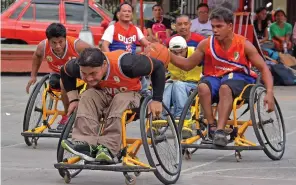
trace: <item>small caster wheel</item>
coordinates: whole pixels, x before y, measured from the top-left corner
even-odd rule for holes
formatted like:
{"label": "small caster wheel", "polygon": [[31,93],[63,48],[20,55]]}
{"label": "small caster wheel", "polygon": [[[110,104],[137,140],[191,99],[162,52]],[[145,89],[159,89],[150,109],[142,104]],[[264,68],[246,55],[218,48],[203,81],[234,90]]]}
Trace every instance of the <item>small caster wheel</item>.
{"label": "small caster wheel", "polygon": [[190,151],[187,149],[185,149],[184,156],[186,160],[190,160],[192,155]]}
{"label": "small caster wheel", "polygon": [[136,183],[136,177],[132,175],[128,175],[128,177],[127,175],[125,181],[126,185],[135,185]]}
{"label": "small caster wheel", "polygon": [[38,142],[38,139],[36,138],[32,138],[32,141],[31,141],[33,145],[33,149],[36,149],[38,144],[37,140]]}
{"label": "small caster wheel", "polygon": [[239,162],[240,162],[242,158],[240,151],[235,151],[235,157],[238,163]]}
{"label": "small caster wheel", "polygon": [[69,172],[67,171],[69,170],[65,170],[64,173],[64,180],[66,184],[69,184],[71,181],[71,177]]}
{"label": "small caster wheel", "polygon": [[141,175],[141,172],[134,172],[134,174],[137,178],[138,177]]}

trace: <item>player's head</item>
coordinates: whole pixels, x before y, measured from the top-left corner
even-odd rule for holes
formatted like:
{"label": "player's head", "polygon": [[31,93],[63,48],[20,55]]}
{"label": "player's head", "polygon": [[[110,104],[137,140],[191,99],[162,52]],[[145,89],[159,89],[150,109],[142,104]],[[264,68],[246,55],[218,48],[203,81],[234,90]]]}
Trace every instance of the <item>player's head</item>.
{"label": "player's head", "polygon": [[55,54],[60,55],[62,55],[64,52],[66,44],[66,29],[62,24],[58,23],[53,23],[49,25],[46,30],[46,36],[51,47]]}
{"label": "player's head", "polygon": [[176,18],[176,30],[178,34],[184,37],[188,36],[190,33],[191,22],[189,17],[186,15],[181,15]]}
{"label": "player's head", "polygon": [[152,12],[154,17],[157,18],[161,17],[163,13],[163,9],[161,5],[162,4],[155,4],[152,8]]}
{"label": "player's head", "polygon": [[176,36],[172,38],[169,43],[169,50],[176,55],[184,57],[188,56],[187,55],[187,48],[188,48],[186,40],[182,37],[180,36]]}
{"label": "player's head", "polygon": [[218,7],[213,10],[210,16],[210,18],[214,35],[217,40],[223,40],[228,37],[230,36],[233,31],[233,12],[229,9],[222,7]]}
{"label": "player's head", "polygon": [[101,50],[97,48],[86,48],[81,54],[78,60],[78,64],[80,67],[80,73],[82,78],[88,85],[92,87],[97,85],[102,79],[106,73],[108,68],[107,58]]}
{"label": "player's head", "polygon": [[132,5],[127,2],[123,2],[125,3],[120,4],[118,13],[117,14],[119,20],[125,22],[130,22],[132,19],[133,12],[133,8]]}

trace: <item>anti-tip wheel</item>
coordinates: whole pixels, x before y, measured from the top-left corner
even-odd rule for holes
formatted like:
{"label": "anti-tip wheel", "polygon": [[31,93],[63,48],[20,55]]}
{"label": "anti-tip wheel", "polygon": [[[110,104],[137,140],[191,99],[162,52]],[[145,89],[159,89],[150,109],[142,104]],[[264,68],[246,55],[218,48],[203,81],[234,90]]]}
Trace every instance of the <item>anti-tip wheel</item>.
{"label": "anti-tip wheel", "polygon": [[235,151],[235,157],[238,163],[239,162],[240,162],[242,158],[240,151]]}
{"label": "anti-tip wheel", "polygon": [[128,177],[127,175],[125,181],[126,185],[135,185],[136,183],[136,177],[132,175],[128,175]]}
{"label": "anti-tip wheel", "polygon": [[141,172],[134,172],[134,174],[137,178],[138,177],[141,175]]}
{"label": "anti-tip wheel", "polygon": [[71,182],[71,178],[70,174],[68,170],[65,170],[64,172],[65,176],[64,174],[64,180],[66,184],[69,184]]}

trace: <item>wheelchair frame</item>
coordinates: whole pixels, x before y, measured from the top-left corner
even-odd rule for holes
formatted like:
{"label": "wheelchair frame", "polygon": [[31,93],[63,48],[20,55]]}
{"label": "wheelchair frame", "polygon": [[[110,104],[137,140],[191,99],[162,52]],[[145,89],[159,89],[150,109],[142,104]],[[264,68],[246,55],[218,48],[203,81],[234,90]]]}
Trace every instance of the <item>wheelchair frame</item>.
{"label": "wheelchair frame", "polygon": [[[128,174],[128,172],[134,172],[135,176],[139,176],[141,172],[153,172],[159,180],[165,184],[174,184],[178,179],[180,174],[182,161],[180,140],[177,127],[168,109],[163,105],[168,113],[170,120],[160,120],[152,121],[152,115],[147,113],[148,104],[152,98],[147,96],[142,103],[140,109],[140,113],[134,111],[129,109],[124,112],[121,119],[122,131],[122,149],[120,158],[124,158],[117,163],[109,165],[99,164],[95,164],[92,162],[81,164],[74,164],[81,160],[79,156],[76,156],[64,159],[64,150],[61,145],[62,140],[68,138],[69,132],[74,123],[75,116],[73,114],[63,132],[58,145],[57,154],[57,159],[58,163],[54,164],[54,167],[57,168],[60,174],[64,179],[66,183],[70,182],[72,178],[79,174],[82,169],[97,170],[110,171],[123,172],[126,184],[131,185],[135,184],[136,177]],[[152,132],[152,126],[165,126],[170,125],[173,131],[177,149],[176,151],[178,163],[175,171],[173,172],[167,169],[164,165],[162,160],[158,154],[156,147],[158,141],[155,141],[154,134],[148,140],[146,132]],[[141,134],[141,138],[128,138],[126,134],[126,125],[134,121],[137,114],[139,114]],[[137,155],[142,144],[143,145],[146,156],[148,160],[149,164],[140,161],[137,156]],[[175,177],[171,180],[170,180],[163,176],[158,168],[156,162],[158,162],[160,167],[164,170],[165,174]],[[152,145],[157,161],[154,160],[151,153],[149,145]],[[68,170],[75,170],[75,172],[71,174]],[[115,165],[121,163],[123,165]],[[131,117],[127,119],[128,115]]]}
{"label": "wheelchair frame", "polygon": [[[59,110],[58,107],[58,103],[61,99],[61,92],[50,89],[49,84],[46,82],[49,78],[50,74],[46,74],[35,86],[29,98],[25,111],[23,122],[23,131],[20,135],[24,136],[25,143],[30,147],[33,143],[33,148],[37,147],[38,138],[43,137],[60,138],[60,132],[51,131],[48,133],[42,133],[47,129],[55,122],[56,118],[60,115],[65,115],[65,111]],[[30,124],[30,120],[33,112],[40,112],[40,115],[38,119],[35,127],[31,129],[29,129]],[[39,93],[41,93],[41,104],[42,102],[41,108],[36,107],[35,103]],[[80,93],[84,91],[86,87],[85,83]],[[45,87],[43,91],[40,91],[43,86]],[[49,96],[49,103],[47,103],[47,99]],[[53,116],[49,119],[49,116]],[[31,142],[30,139],[28,139],[31,138]]]}
{"label": "wheelchair frame", "polygon": [[[283,117],[279,106],[275,98],[275,106],[277,115],[280,122],[283,134],[281,144],[281,148],[277,149],[271,144],[269,139],[264,130],[264,124],[273,123],[273,119],[267,120],[267,123],[261,123],[259,110],[258,108],[259,123],[256,123],[256,115],[255,110],[258,105],[258,100],[255,100],[256,97],[261,95],[265,90],[264,86],[259,84],[250,84],[245,86],[239,97],[235,98],[233,102],[233,107],[232,111],[233,115],[233,120],[228,120],[226,126],[232,126],[233,130],[230,136],[230,142],[234,141],[234,146],[225,146],[225,147],[213,145],[207,138],[208,130],[208,124],[206,120],[200,117],[199,112],[200,105],[199,104],[198,92],[197,89],[192,93],[188,99],[184,108],[180,119],[178,128],[181,136],[182,134],[183,125],[191,121],[195,121],[195,128],[198,132],[197,135],[186,139],[182,139],[181,144],[183,150],[183,154],[185,154],[186,159],[190,159],[192,154],[199,148],[202,149],[232,150],[235,150],[235,156],[237,161],[240,161],[241,157],[241,151],[246,150],[263,150],[270,159],[275,160],[280,160],[284,154],[286,137],[285,133],[285,129]],[[242,97],[248,88],[251,88],[249,96],[249,103],[250,120],[238,120],[238,116],[237,110],[247,103],[245,98]],[[249,126],[253,126],[254,131],[258,141],[260,145],[257,144],[247,139],[244,135],[246,131]],[[190,107],[190,112],[195,116],[191,116],[191,120],[185,120],[186,115],[189,109]],[[264,89],[260,94],[260,95],[256,94],[256,89],[263,88]],[[260,129],[263,131],[263,137],[260,133]],[[192,104],[195,97],[195,103],[193,107]],[[193,144],[201,140],[200,144]],[[272,154],[273,151],[279,155]],[[262,141],[266,139],[266,142]],[[194,149],[191,152],[190,149]],[[203,129],[200,127],[203,126]]]}

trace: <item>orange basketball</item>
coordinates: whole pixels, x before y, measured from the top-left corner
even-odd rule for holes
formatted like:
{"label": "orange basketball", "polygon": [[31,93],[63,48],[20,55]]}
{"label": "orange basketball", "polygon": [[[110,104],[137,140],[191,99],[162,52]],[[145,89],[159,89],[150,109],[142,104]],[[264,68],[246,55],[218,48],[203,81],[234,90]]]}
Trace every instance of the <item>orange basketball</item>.
{"label": "orange basketball", "polygon": [[164,64],[166,68],[170,61],[170,53],[167,47],[159,43],[151,43],[150,47],[150,51],[146,54],[149,54],[147,55],[153,58],[157,59],[164,63]]}

